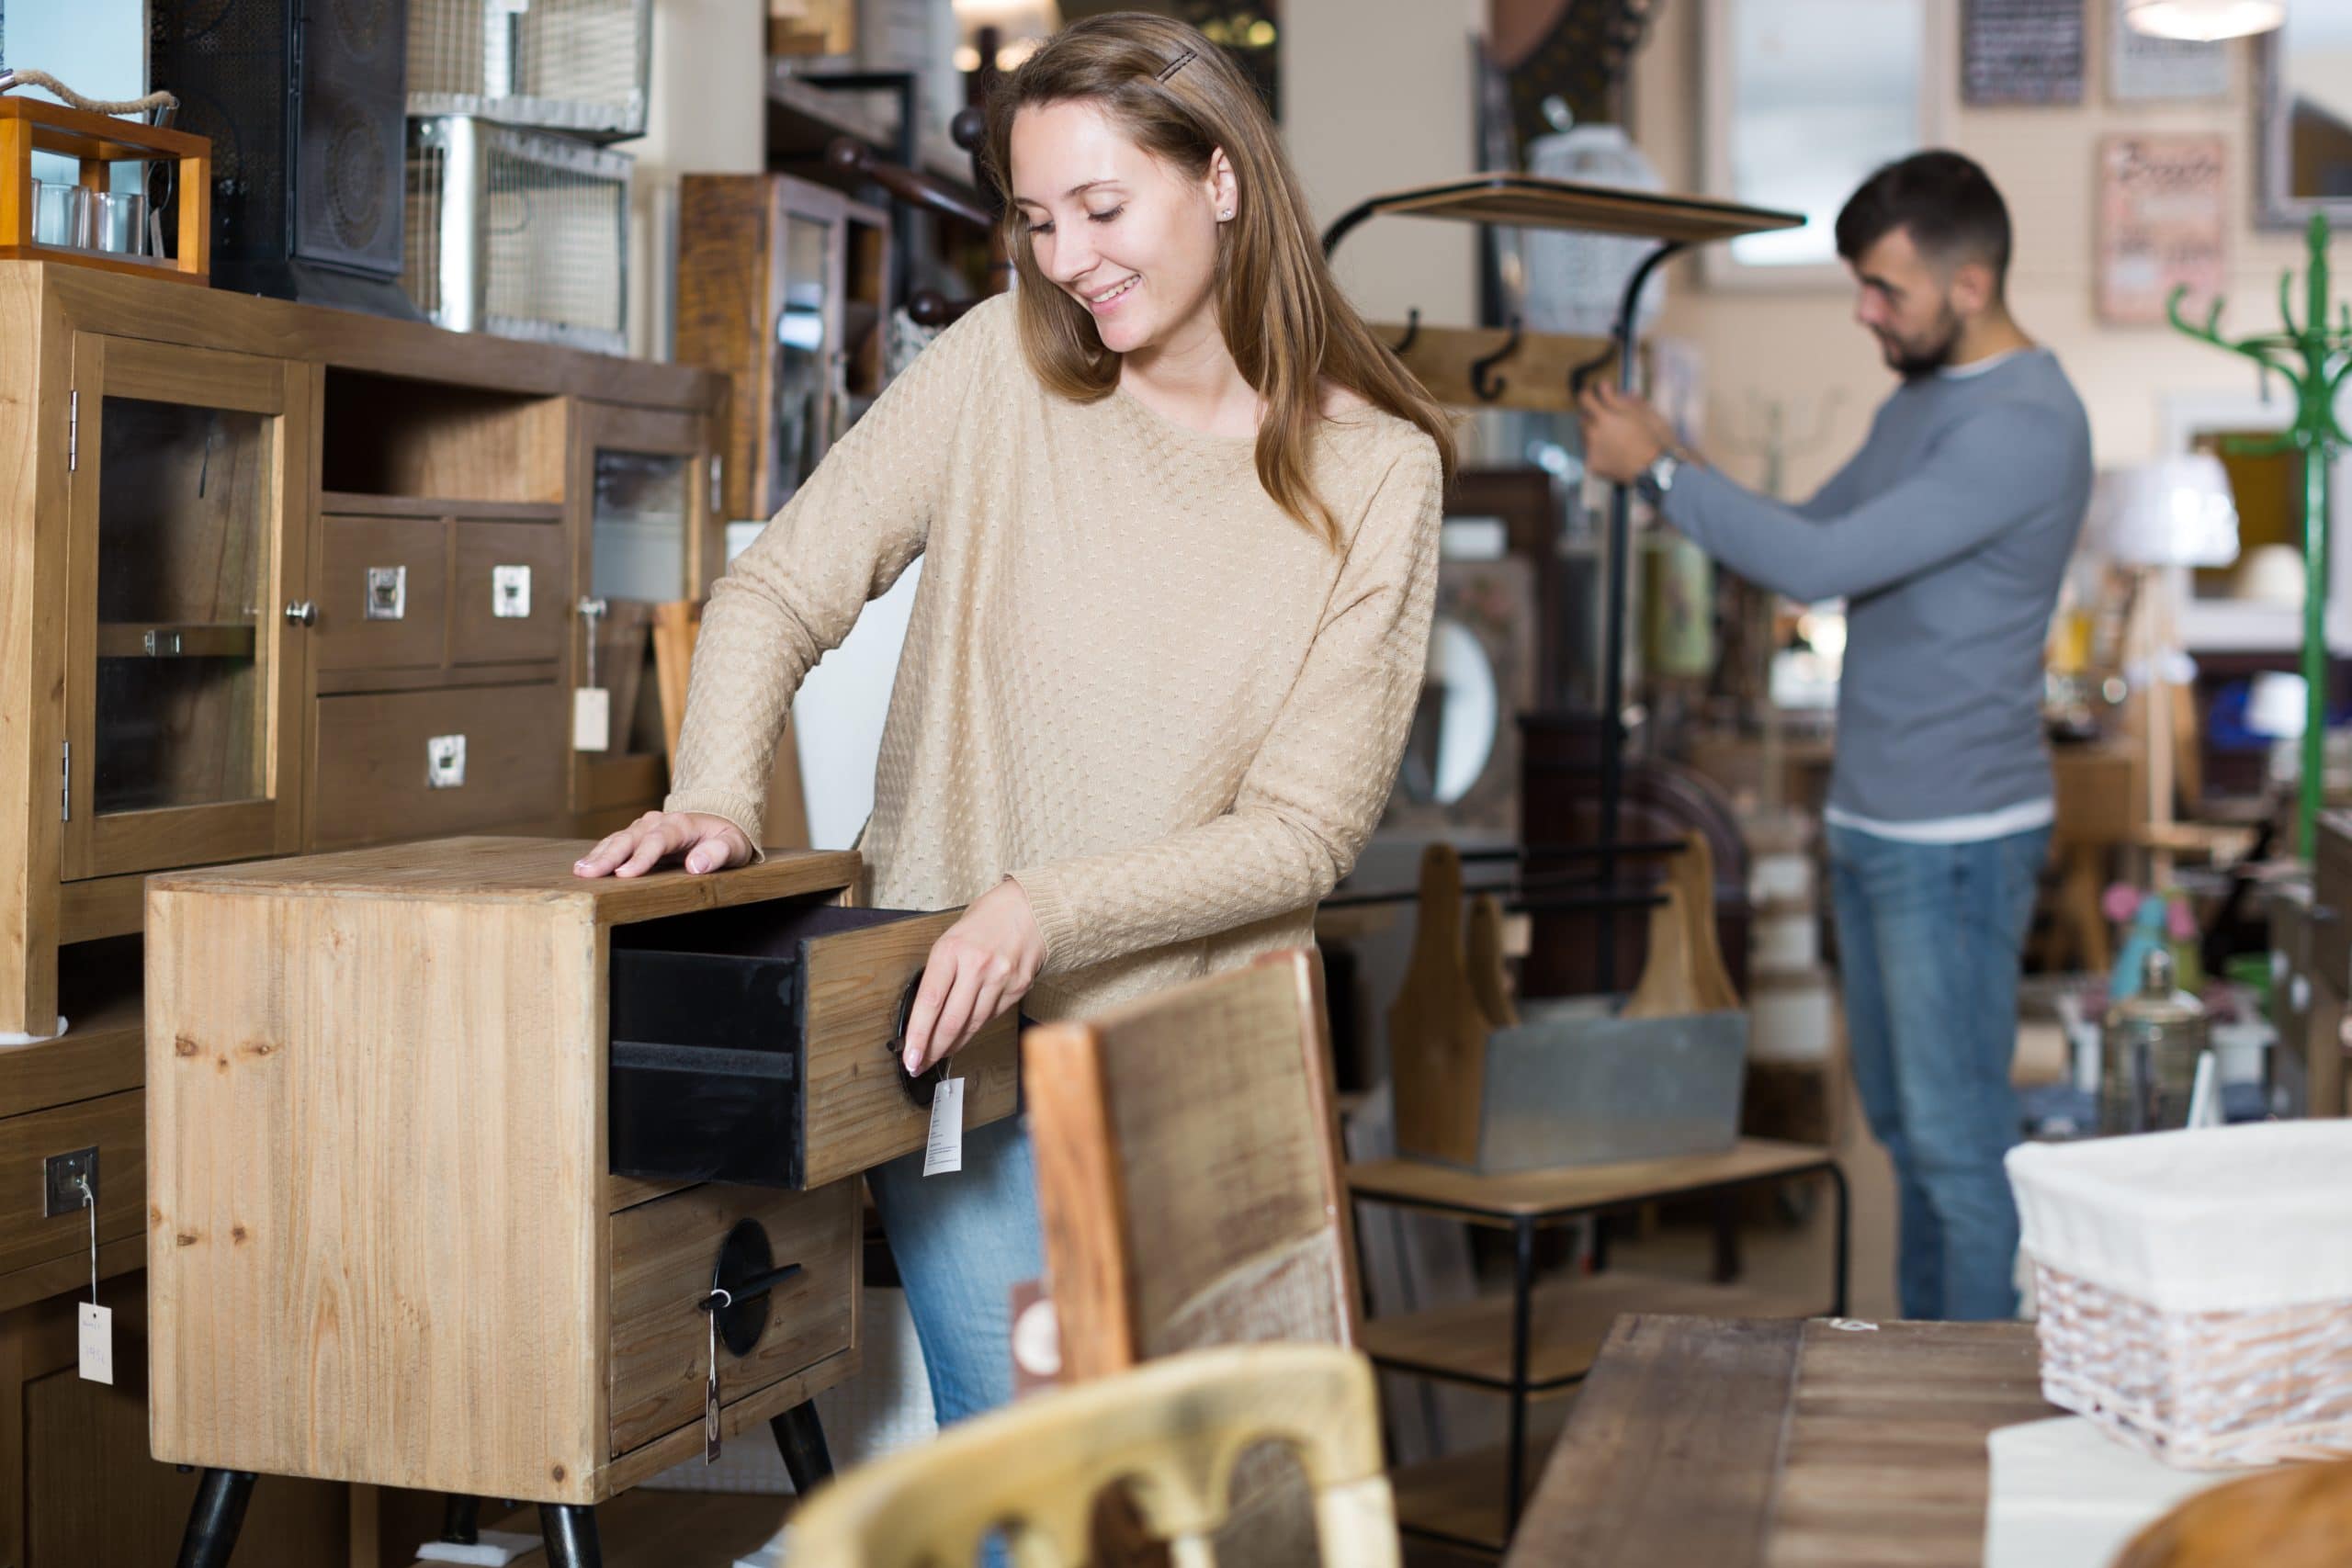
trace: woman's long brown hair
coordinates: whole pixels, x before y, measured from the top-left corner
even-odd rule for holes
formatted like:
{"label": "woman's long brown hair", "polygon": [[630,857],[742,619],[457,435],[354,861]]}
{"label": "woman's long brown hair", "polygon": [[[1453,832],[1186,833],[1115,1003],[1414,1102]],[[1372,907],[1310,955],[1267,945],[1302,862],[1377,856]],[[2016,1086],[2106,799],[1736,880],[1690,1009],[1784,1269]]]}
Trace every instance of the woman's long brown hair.
{"label": "woman's long brown hair", "polygon": [[1097,104],[1138,147],[1195,178],[1204,177],[1220,149],[1233,170],[1239,196],[1235,220],[1220,224],[1213,296],[1224,339],[1242,376],[1267,403],[1256,439],[1256,469],[1266,492],[1290,515],[1337,546],[1340,527],[1308,478],[1308,444],[1323,419],[1323,385],[1332,383],[1430,434],[1450,480],[1455,461],[1451,417],[1366,326],[1333,281],[1315,232],[1309,208],[1256,88],[1233,61],[1194,28],[1167,17],[1129,12],[1084,18],[1057,32],[996,87],[988,105],[988,142],[992,171],[1004,199],[1008,246],[1017,267],[1021,333],[1029,363],[1051,389],[1082,402],[1107,397],[1118,384],[1121,356],[1103,348],[1088,311],[1039,271],[1012,194],[1009,140],[1015,114],[1024,107],[1079,101]]}

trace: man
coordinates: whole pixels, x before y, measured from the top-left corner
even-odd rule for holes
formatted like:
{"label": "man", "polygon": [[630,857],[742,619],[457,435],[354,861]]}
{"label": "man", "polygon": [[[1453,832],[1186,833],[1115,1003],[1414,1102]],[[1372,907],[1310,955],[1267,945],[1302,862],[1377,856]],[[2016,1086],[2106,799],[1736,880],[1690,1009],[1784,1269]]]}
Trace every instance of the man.
{"label": "man", "polygon": [[1788,507],[1743,490],[1683,450],[1668,423],[1637,400],[1598,387],[1582,400],[1588,467],[1608,479],[1636,484],[1679,530],[1747,578],[1804,603],[1844,595],[1849,620],[1827,829],[1852,1066],[1871,1128],[1891,1155],[1901,1188],[1899,1286],[1904,1316],[1921,1319],[2010,1317],[2018,1224],[2001,1158],[2018,1138],[2018,1112],[2007,1080],[2017,1033],[2019,957],[2054,810],[2039,709],[2046,626],[2085,512],[2093,473],[2086,415],[2063,370],[2010,319],[2003,291],[2012,239],[2005,203],[1981,168],[1955,152],[1930,151],[1880,169],[1838,216],[1837,247],[1859,283],[1857,315],[1903,383],[1880,409],[1862,449],[1808,502]]}

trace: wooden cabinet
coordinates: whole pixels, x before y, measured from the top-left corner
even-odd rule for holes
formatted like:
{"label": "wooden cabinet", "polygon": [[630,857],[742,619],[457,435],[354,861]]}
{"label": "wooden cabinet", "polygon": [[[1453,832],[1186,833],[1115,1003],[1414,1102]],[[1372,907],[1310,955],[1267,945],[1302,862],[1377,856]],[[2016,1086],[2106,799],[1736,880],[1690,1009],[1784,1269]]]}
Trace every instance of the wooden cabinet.
{"label": "wooden cabinet", "polygon": [[66,674],[61,875],[74,879],[288,852],[300,841],[296,761],[307,605],[304,564],[312,371],[291,361],[76,332],[69,388]]}
{"label": "wooden cabinet", "polygon": [[[715,1283],[732,1280],[751,1314],[719,1321],[719,1426],[729,1436],[797,1404],[851,1371],[855,1352],[859,1170],[923,1145],[928,1119],[910,1105],[890,1049],[901,997],[929,941],[860,942],[864,961],[809,975],[808,1060],[836,1065],[808,1135],[830,1150],[820,1183],[797,1190],[616,1176],[610,1158],[611,1085],[627,1041],[606,1035],[615,933],[832,904],[857,880],[854,853],[786,852],[721,875],[582,880],[571,874],[581,842],[477,838],[166,874],[149,883],[148,1197],[153,1438],[157,1458],[210,1467],[584,1506],[594,1504],[701,1450],[712,1326],[702,1307]],[[1008,1019],[965,1052],[974,1122],[1012,1113],[1014,1041]],[[921,937],[941,919],[903,921]]]}

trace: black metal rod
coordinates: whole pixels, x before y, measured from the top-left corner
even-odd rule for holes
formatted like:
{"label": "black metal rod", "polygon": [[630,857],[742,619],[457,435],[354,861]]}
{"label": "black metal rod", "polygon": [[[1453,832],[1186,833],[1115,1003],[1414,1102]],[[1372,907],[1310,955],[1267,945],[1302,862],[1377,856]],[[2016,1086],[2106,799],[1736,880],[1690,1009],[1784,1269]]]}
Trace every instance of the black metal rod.
{"label": "black metal rod", "polygon": [[480,1499],[469,1495],[449,1495],[445,1499],[444,1523],[440,1540],[444,1544],[474,1545],[479,1543],[479,1517]]}
{"label": "black metal rod", "polygon": [[550,1568],[602,1568],[601,1542],[592,1506],[550,1503],[540,1504],[544,1551]]}
{"label": "black metal rod", "polygon": [[[1518,881],[1464,887],[1464,897],[1488,893],[1503,899],[1513,912],[1587,912],[1653,908],[1664,902],[1663,895],[1654,891],[1547,894],[1542,884],[1531,886]],[[1419,896],[1416,888],[1334,896],[1322,900],[1317,908],[1325,910],[1366,908],[1416,902]],[[1581,878],[1572,886],[1582,887],[1594,885]],[[1520,897],[1523,892],[1535,894],[1532,897]]]}
{"label": "black metal rod", "polygon": [[[1604,893],[1614,886],[1618,859],[1614,847],[1618,829],[1623,785],[1624,641],[1630,534],[1630,493],[1627,485],[1612,486],[1608,546],[1600,818],[1600,881]],[[1620,389],[1631,393],[1635,382],[1634,334],[1639,297],[1651,274],[1683,247],[1677,242],[1665,242],[1653,250],[1634,271],[1622,296],[1616,329]],[[1616,990],[1616,921],[1600,921],[1595,957],[1602,991]]]}
{"label": "black metal rod", "polygon": [[1505,1521],[1505,1541],[1507,1545],[1518,1528],[1524,1483],[1530,1347],[1535,1226],[1533,1220],[1522,1216],[1514,1223],[1514,1259],[1512,1334]]}
{"label": "black metal rod", "polygon": [[227,1568],[237,1540],[256,1477],[254,1472],[207,1468],[203,1472],[187,1525],[177,1562],[179,1568]]}
{"label": "black metal rod", "polygon": [[[1457,858],[1465,863],[1508,860],[1578,859],[1600,858],[1604,851],[1599,842],[1561,845],[1497,845],[1458,850]],[[1613,846],[1615,857],[1627,859],[1669,856],[1687,852],[1687,840],[1677,839],[1630,841]]]}
{"label": "black metal rod", "polygon": [[699,1304],[704,1311],[717,1310],[720,1304],[717,1300],[718,1290],[723,1289],[730,1299],[729,1304],[743,1303],[766,1293],[778,1284],[798,1274],[804,1267],[798,1263],[784,1265],[751,1278],[738,1285],[718,1287]]}
{"label": "black metal rod", "polygon": [[814,1402],[805,1401],[771,1417],[771,1429],[796,1494],[802,1496],[831,1477],[834,1471]]}
{"label": "black metal rod", "polygon": [[1847,1179],[1841,1167],[1832,1164],[1826,1168],[1834,1191],[1836,1227],[1834,1268],[1836,1271],[1832,1295],[1831,1316],[1843,1318],[1848,1312],[1848,1287],[1849,1243],[1849,1196]]}

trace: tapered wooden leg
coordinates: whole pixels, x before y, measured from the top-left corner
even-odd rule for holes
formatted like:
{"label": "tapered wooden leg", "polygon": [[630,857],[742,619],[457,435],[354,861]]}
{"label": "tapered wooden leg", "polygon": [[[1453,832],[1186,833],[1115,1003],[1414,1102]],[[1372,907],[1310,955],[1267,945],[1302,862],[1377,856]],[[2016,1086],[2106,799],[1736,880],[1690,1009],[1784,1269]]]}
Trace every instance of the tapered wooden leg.
{"label": "tapered wooden leg", "polygon": [[253,1472],[209,1469],[204,1471],[183,1539],[177,1568],[227,1568],[238,1537],[256,1477]]}
{"label": "tapered wooden leg", "polygon": [[540,1505],[544,1552],[549,1568],[602,1568],[601,1545],[592,1506],[544,1503]]}
{"label": "tapered wooden leg", "polygon": [[833,1474],[831,1462],[813,1401],[805,1401],[772,1417],[771,1426],[777,1446],[797,1494],[804,1495]]}

